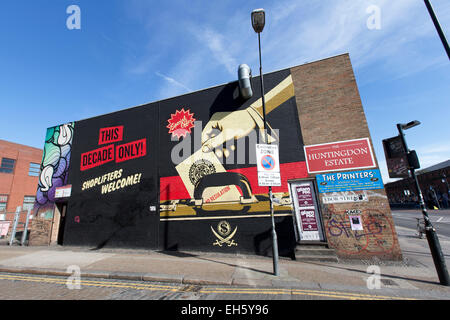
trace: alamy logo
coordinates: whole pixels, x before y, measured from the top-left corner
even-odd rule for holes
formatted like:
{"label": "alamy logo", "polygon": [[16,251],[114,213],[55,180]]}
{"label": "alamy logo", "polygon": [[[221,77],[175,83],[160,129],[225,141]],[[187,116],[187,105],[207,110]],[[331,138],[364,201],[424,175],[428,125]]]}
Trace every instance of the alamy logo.
{"label": "alamy logo", "polygon": [[77,5],[71,5],[67,7],[66,12],[66,13],[71,15],[66,19],[66,25],[69,30],[73,30],[75,29],[80,30],[81,28],[81,10],[79,6]]}
{"label": "alamy logo", "polygon": [[77,290],[81,289],[81,271],[79,266],[75,265],[72,265],[67,268],[66,272],[72,274],[67,278],[66,285],[69,290]]}
{"label": "alamy logo", "polygon": [[380,289],[381,287],[381,272],[380,267],[375,265],[372,265],[367,268],[367,274],[373,274],[369,276],[366,281],[367,288],[371,290],[376,289]]}
{"label": "alamy logo", "polygon": [[368,29],[371,30],[380,30],[381,28],[381,10],[379,6],[375,5],[372,5],[368,7],[367,6],[366,13],[371,15],[369,17],[367,20],[366,24]]}

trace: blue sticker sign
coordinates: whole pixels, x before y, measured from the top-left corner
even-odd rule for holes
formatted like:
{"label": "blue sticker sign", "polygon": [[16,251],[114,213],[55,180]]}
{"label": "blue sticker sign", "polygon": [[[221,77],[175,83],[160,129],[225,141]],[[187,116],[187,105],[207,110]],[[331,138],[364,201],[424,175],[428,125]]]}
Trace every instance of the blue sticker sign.
{"label": "blue sticker sign", "polygon": [[272,170],[273,169],[275,165],[275,161],[273,157],[270,155],[266,155],[262,157],[261,164],[264,168],[264,169],[268,170]]}
{"label": "blue sticker sign", "polygon": [[328,193],[348,191],[368,190],[377,189],[383,189],[384,187],[380,171],[377,168],[372,170],[369,170],[346,172],[323,174],[317,174],[316,177],[318,189],[320,193]]}

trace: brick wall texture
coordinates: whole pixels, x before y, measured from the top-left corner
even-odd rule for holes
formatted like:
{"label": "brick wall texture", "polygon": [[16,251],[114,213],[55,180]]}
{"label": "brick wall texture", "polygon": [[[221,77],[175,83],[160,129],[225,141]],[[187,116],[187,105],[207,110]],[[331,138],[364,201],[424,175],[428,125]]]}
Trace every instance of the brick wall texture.
{"label": "brick wall texture", "polygon": [[[14,213],[18,206],[23,207],[24,196],[35,196],[38,185],[38,177],[34,176],[29,176],[29,170],[30,162],[40,164],[42,160],[43,150],[23,145],[10,142],[4,140],[0,140],[0,163],[2,158],[7,158],[16,160],[14,171],[13,173],[0,173],[0,195],[8,195],[8,200],[6,210],[5,220],[14,221]],[[26,212],[22,212],[20,216],[19,222],[24,223],[26,219]],[[12,221],[10,227],[12,229]]]}
{"label": "brick wall texture", "polygon": [[[348,53],[338,56],[291,68],[300,123],[305,146],[310,145],[369,137],[373,151],[373,146],[350,59]],[[369,259],[376,257],[383,260],[400,260],[402,257],[397,235],[385,191],[384,189],[365,191],[368,196],[369,202],[329,204],[322,203],[323,194],[318,194],[320,203],[325,234],[329,245],[335,249],[340,258]],[[364,229],[363,231],[352,231],[347,210],[359,210]],[[315,174],[311,174],[309,178],[314,178]]]}

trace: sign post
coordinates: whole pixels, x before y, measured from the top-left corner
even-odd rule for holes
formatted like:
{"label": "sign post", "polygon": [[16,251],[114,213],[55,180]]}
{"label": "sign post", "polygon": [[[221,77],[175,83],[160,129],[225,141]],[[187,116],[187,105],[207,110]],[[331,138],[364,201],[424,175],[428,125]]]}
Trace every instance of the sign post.
{"label": "sign post", "polygon": [[258,186],[269,186],[269,194],[272,230],[274,275],[279,276],[278,265],[278,251],[277,236],[275,228],[274,214],[273,203],[272,186],[281,186],[281,182],[279,160],[278,146],[270,144],[256,144],[256,154],[258,174]]}

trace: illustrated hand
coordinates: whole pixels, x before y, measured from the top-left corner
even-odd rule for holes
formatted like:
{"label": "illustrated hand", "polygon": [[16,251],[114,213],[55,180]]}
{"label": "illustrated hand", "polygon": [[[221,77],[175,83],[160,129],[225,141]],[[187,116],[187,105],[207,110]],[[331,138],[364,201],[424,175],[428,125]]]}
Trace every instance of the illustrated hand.
{"label": "illustrated hand", "polygon": [[[277,132],[271,129],[269,123],[267,126],[273,136],[268,135],[267,140],[265,139],[263,114],[262,99],[260,98],[246,109],[232,112],[218,112],[214,114],[202,132],[202,152],[208,152],[212,151],[228,141],[238,139],[247,136],[257,127],[260,131],[260,135],[263,139],[264,143],[271,143],[279,139]],[[266,115],[294,96],[294,88],[291,74],[265,95]],[[227,158],[230,152],[224,148],[223,153]],[[222,150],[216,150],[216,155],[221,157]],[[233,150],[234,146],[229,147]]]}
{"label": "illustrated hand", "polygon": [[[261,130],[265,127],[261,116],[258,112],[251,108],[247,108],[249,109],[230,112],[218,112],[213,115],[208,123],[205,127],[202,133],[202,152],[209,152],[221,146],[225,143],[231,140],[236,140],[247,136],[257,127]],[[229,150],[228,149],[224,148],[223,153],[227,158],[229,154]],[[220,149],[215,152],[218,157],[222,157],[222,152]],[[273,137],[269,136],[269,141],[275,141]],[[232,145],[230,149],[234,150],[234,145]]]}
{"label": "illustrated hand", "polygon": [[[248,110],[239,110],[232,112],[218,112],[213,115],[203,130],[201,139],[203,152],[209,152],[229,141],[233,139],[235,140],[247,136],[256,127],[256,123],[247,111]],[[223,149],[226,156],[229,154],[229,150]],[[217,155],[221,157],[221,154]]]}

